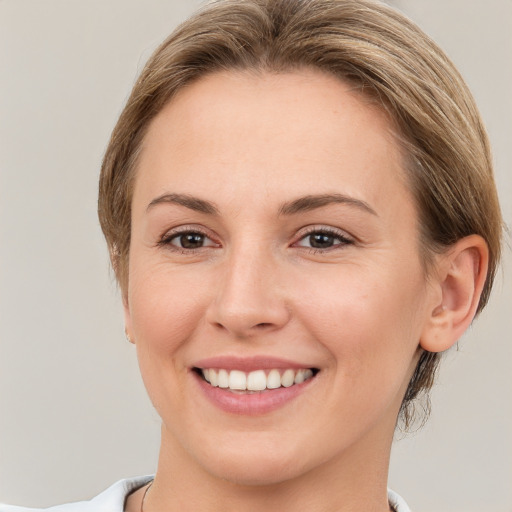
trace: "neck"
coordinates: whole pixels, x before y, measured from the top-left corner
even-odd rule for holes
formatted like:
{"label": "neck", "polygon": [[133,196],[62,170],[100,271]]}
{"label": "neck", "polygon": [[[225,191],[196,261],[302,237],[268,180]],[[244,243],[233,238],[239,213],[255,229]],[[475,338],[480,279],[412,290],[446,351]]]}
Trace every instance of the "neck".
{"label": "neck", "polygon": [[162,433],[162,442],[157,473],[151,491],[148,495],[144,507],[145,511],[164,510],[170,512],[186,510],[200,510],[204,512],[232,512],[243,510],[254,512],[283,512],[301,510],[312,512],[352,512],[362,510],[380,512],[390,511],[387,499],[387,478],[393,429],[384,437],[381,432],[371,432],[339,457],[325,462],[308,471],[302,472],[295,477],[284,480],[253,484],[229,481],[207,470],[189,455],[164,427]]}

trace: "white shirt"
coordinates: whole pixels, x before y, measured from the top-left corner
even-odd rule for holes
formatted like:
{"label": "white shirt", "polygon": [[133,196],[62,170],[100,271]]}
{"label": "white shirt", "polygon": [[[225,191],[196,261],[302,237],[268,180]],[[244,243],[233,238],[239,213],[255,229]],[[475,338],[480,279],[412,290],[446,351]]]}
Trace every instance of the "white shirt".
{"label": "white shirt", "polygon": [[[0,504],[0,512],[42,512],[43,510],[49,512],[123,512],[126,499],[128,495],[152,480],[154,476],[143,476],[120,480],[100,494],[91,500],[65,504],[44,509],[40,509],[21,507]],[[411,512],[408,506],[402,498],[392,490],[388,490],[388,498],[389,502],[396,512]]]}

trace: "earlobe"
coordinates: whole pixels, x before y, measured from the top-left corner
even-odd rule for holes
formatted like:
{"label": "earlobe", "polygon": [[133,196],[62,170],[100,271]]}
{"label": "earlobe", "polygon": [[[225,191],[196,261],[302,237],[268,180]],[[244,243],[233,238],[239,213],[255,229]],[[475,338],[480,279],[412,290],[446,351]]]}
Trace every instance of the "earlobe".
{"label": "earlobe", "polygon": [[471,235],[458,241],[445,253],[440,256],[437,265],[437,271],[432,284],[435,289],[435,299],[421,337],[420,344],[423,349],[432,352],[441,352],[448,349],[457,342],[471,323],[475,315],[487,274],[488,262],[488,248],[484,239],[478,235]]}

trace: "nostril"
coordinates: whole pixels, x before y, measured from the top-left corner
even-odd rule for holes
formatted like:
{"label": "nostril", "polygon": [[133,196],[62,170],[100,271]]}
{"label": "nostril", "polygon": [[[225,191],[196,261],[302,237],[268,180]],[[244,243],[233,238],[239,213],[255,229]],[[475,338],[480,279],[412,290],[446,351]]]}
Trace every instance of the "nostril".
{"label": "nostril", "polygon": [[271,323],[260,323],[255,326],[257,328],[265,328],[272,325]]}

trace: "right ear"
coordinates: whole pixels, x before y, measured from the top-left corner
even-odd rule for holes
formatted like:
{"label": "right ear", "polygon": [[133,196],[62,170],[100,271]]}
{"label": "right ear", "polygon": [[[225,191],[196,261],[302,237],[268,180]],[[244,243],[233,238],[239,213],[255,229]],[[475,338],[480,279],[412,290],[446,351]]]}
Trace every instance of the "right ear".
{"label": "right ear", "polygon": [[127,339],[130,343],[135,344],[134,337],[132,333],[132,328],[131,315],[128,300],[127,293],[123,291],[123,309],[124,313],[125,333]]}

